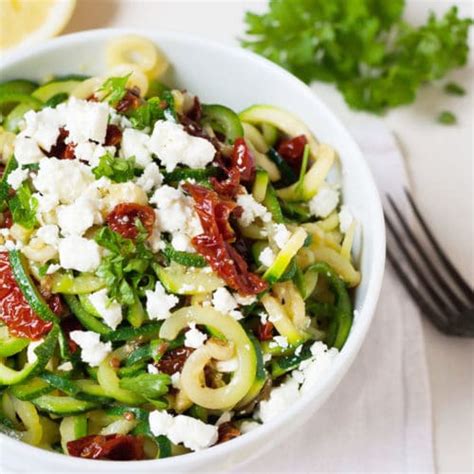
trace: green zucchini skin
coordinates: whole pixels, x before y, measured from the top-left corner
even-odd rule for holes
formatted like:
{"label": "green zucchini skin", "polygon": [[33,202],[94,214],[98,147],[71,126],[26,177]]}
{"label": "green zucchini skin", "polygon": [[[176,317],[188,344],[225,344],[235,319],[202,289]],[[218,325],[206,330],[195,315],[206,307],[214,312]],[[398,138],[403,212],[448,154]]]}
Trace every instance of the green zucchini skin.
{"label": "green zucchini skin", "polygon": [[36,377],[24,383],[19,384],[11,386],[10,389],[11,394],[17,398],[23,401],[29,401],[40,396],[47,394],[54,390],[54,387],[50,385],[39,377]]}
{"label": "green zucchini skin", "polygon": [[201,121],[203,125],[208,125],[215,131],[224,135],[227,142],[232,144],[236,139],[244,136],[244,131],[238,115],[231,109],[225,106],[217,104],[206,104],[202,106],[203,117]]}
{"label": "green zucchini skin", "polygon": [[163,252],[168,259],[177,263],[184,266],[200,268],[207,266],[207,262],[205,258],[198,254],[194,254],[189,252],[175,250],[171,245],[167,245]]}
{"label": "green zucchini skin", "polygon": [[21,79],[14,79],[16,80],[11,80],[0,83],[0,95],[7,93],[18,93],[30,95],[39,85],[37,83],[29,80]]}
{"label": "green zucchini skin", "polygon": [[109,334],[113,330],[103,323],[97,318],[86,311],[79,301],[76,296],[70,295],[63,295],[64,298],[67,304],[73,313],[85,328],[103,335]]}
{"label": "green zucchini skin", "polygon": [[81,400],[68,396],[43,395],[30,401],[41,411],[58,416],[70,416],[84,413],[93,409],[98,408],[100,404],[85,400]]}

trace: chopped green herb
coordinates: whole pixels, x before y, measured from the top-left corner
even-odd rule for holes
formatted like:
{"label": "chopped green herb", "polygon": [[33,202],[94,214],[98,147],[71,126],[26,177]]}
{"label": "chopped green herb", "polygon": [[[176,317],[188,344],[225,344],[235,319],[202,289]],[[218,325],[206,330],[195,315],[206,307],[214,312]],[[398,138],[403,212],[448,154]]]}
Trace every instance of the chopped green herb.
{"label": "chopped green herb", "polygon": [[23,183],[16,191],[13,197],[11,197],[8,203],[12,216],[13,222],[22,226],[28,229],[34,228],[37,223],[36,214],[38,206],[38,202],[36,198],[32,196],[32,192],[28,183]]}
{"label": "chopped green herb", "polygon": [[135,158],[131,157],[127,159],[123,158],[117,158],[108,153],[107,153],[100,158],[99,165],[92,170],[92,171],[97,180],[102,177],[106,177],[117,183],[122,183],[131,180],[135,175]]}
{"label": "chopped green herb", "polygon": [[268,12],[261,15],[249,12],[245,16],[248,38],[242,41],[242,45],[281,65],[308,83],[315,80],[335,83],[349,105],[354,108],[379,113],[389,108],[413,102],[420,87],[425,83],[441,78],[449,71],[465,64],[468,56],[468,31],[474,20],[467,18],[459,18],[457,7],[452,7],[439,19],[432,13],[424,25],[416,27],[405,22],[402,17],[405,4],[404,0],[270,0]]}
{"label": "chopped green herb", "polygon": [[454,95],[460,96],[464,96],[466,93],[465,89],[458,84],[453,82],[448,82],[444,87],[444,91],[449,94]]}
{"label": "chopped green herb", "polygon": [[158,120],[165,120],[176,121],[176,115],[173,95],[167,90],[162,92],[161,97],[156,97],[150,98],[147,102],[131,112],[129,118],[133,127],[137,129],[152,128]]}
{"label": "chopped green herb", "polygon": [[115,105],[125,96],[126,92],[126,86],[129,79],[132,73],[121,77],[111,77],[107,79],[99,90],[99,92],[104,92],[103,100],[107,100],[110,104]]}
{"label": "chopped green herb", "polygon": [[457,119],[455,115],[452,112],[448,111],[443,111],[437,116],[437,121],[442,124],[448,125],[452,125],[457,123]]}

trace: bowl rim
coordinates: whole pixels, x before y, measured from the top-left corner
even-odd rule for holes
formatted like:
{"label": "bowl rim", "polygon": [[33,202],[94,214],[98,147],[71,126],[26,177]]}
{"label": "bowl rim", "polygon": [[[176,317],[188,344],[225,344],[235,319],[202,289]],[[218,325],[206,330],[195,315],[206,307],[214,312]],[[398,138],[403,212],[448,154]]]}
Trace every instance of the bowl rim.
{"label": "bowl rim", "polygon": [[[358,163],[366,179],[364,184],[373,196],[371,218],[377,231],[373,237],[373,257],[366,272],[370,275],[364,304],[359,310],[357,325],[357,335],[352,331],[345,345],[333,362],[330,375],[319,384],[315,384],[306,394],[298,399],[280,418],[261,425],[260,427],[230,441],[207,449],[170,458],[135,461],[92,460],[73,457],[29,445],[0,433],[0,438],[6,449],[23,447],[35,450],[37,455],[58,463],[65,467],[67,463],[72,467],[97,470],[105,467],[120,471],[136,469],[140,471],[147,467],[168,468],[173,470],[194,464],[201,466],[216,457],[223,458],[233,452],[241,451],[259,439],[268,436],[278,428],[282,428],[289,419],[308,408],[310,401],[323,392],[328,385],[334,385],[324,397],[318,409],[324,404],[325,399],[331,395],[354,361],[361,346],[364,341],[374,315],[382,284],[385,264],[385,227],[382,206],[378,190],[371,172],[362,152],[350,133],[333,111],[302,81],[276,64],[252,52],[233,45],[225,44],[196,35],[170,30],[153,31],[149,28],[102,28],[73,33],[51,39],[35,47],[6,53],[0,60],[2,71],[38,54],[46,54],[57,49],[63,49],[88,40],[104,40],[122,34],[133,34],[148,37],[159,44],[160,38],[167,41],[184,41],[203,48],[218,50],[225,53],[251,62],[256,67],[263,67],[293,83],[303,90],[309,102],[313,102],[323,113],[331,118],[335,126],[346,135],[346,139],[357,152],[353,157]],[[261,449],[260,454],[272,447],[269,442],[267,447]],[[317,409],[309,413],[313,415]]]}

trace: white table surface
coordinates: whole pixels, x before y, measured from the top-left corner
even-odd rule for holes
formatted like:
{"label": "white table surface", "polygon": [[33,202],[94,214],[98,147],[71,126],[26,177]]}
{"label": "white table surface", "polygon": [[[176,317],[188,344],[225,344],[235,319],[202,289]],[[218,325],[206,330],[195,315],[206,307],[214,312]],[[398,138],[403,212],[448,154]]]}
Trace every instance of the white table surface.
{"label": "white table surface", "polygon": [[[464,86],[469,94],[462,98],[447,96],[438,85],[425,87],[420,93],[416,104],[394,110],[383,118],[387,125],[396,135],[406,159],[415,197],[428,221],[452,260],[471,284],[474,280],[473,246],[474,238],[473,160],[474,68],[471,54],[469,67],[454,72],[450,77]],[[438,333],[429,323],[424,323],[426,349],[432,393],[436,466],[440,472],[474,472],[474,390],[473,385],[474,341],[446,337]],[[78,0],[78,6],[66,32],[113,26],[164,29],[193,33],[228,44],[237,44],[236,38],[244,32],[243,13],[247,10],[264,10],[266,2],[227,0],[204,1],[200,0]],[[464,15],[474,17],[474,3],[470,0],[409,0],[405,17],[416,23],[422,22],[430,9],[441,12],[456,3]],[[330,85],[317,84],[312,87],[345,123],[353,122],[359,116],[347,108],[343,100]],[[435,118],[440,110],[452,110],[457,115],[459,124],[455,126],[443,126],[436,123]]]}

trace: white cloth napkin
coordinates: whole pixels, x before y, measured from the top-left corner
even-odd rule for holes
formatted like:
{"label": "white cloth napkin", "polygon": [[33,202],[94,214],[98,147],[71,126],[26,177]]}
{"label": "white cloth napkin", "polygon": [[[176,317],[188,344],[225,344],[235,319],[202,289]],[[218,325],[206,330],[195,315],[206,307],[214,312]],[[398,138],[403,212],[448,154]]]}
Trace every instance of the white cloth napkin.
{"label": "white cloth napkin", "polygon": [[[300,431],[262,456],[234,469],[233,473],[263,472],[267,473],[361,472],[432,472],[434,468],[433,455],[430,395],[420,314],[401,286],[391,268],[387,266],[377,311],[365,342],[351,369],[331,397]],[[401,202],[403,187],[408,185],[404,162],[393,136],[380,119],[366,117],[349,127],[360,146],[372,170],[381,194],[388,192]]]}

